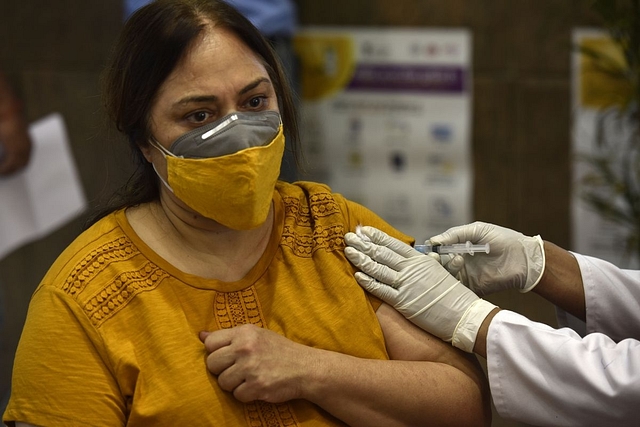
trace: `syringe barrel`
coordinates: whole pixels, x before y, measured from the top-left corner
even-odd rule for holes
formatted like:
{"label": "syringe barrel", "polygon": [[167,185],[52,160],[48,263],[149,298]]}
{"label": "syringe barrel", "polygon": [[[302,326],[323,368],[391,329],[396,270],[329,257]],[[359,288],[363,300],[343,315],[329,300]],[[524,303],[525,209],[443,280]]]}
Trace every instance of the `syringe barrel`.
{"label": "syringe barrel", "polygon": [[477,252],[490,253],[490,248],[488,243],[483,245],[475,245],[468,241],[465,243],[461,243],[449,245],[433,245],[429,244],[421,245],[415,245],[414,248],[421,253],[427,253],[434,252],[440,254],[469,254],[473,255]]}
{"label": "syringe barrel", "polygon": [[414,249],[421,253],[426,254],[432,252],[433,252],[433,246],[431,245],[414,245]]}

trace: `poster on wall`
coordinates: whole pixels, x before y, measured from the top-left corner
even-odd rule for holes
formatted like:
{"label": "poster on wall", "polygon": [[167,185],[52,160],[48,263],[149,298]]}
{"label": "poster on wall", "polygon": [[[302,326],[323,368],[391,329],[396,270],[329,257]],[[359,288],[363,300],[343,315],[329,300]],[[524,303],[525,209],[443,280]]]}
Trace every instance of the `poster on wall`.
{"label": "poster on wall", "polygon": [[571,211],[572,237],[572,250],[607,260],[622,268],[639,268],[638,254],[633,252],[632,231],[629,218],[633,218],[628,201],[620,184],[630,177],[629,172],[635,175],[635,170],[629,170],[630,161],[635,161],[635,152],[628,149],[634,130],[634,122],[625,111],[624,94],[629,92],[622,79],[614,78],[615,70],[626,67],[623,53],[604,29],[576,28],[573,32],[572,76],[573,154],[573,191]]}
{"label": "poster on wall", "polygon": [[431,29],[310,27],[302,29],[295,39],[295,48],[301,63],[302,121],[302,142],[307,171],[305,179],[327,183],[333,190],[369,208],[399,230],[414,237],[418,243],[453,226],[469,222],[471,218],[472,175],[470,148],[471,98],[471,34],[465,29]]}

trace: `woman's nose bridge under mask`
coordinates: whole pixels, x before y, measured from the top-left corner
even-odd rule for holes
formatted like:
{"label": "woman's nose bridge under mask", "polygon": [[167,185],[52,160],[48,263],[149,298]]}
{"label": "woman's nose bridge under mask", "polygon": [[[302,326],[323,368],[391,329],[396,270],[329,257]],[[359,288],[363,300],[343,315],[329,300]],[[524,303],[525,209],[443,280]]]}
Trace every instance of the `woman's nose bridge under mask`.
{"label": "woman's nose bridge under mask", "polygon": [[191,159],[219,157],[238,152],[247,148],[265,145],[272,141],[278,132],[281,120],[278,112],[269,110],[260,112],[235,112],[211,123],[193,130],[177,138],[171,145],[168,150],[160,145],[156,140],[152,138],[152,145],[159,150],[166,156]]}

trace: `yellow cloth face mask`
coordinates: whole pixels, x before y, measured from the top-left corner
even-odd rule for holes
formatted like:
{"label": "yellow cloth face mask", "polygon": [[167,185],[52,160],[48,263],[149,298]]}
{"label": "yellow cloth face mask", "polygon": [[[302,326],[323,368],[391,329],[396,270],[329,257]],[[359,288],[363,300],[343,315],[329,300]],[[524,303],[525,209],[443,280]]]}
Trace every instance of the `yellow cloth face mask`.
{"label": "yellow cloth face mask", "polygon": [[[285,143],[283,128],[278,113],[271,111],[257,113],[242,113],[243,118],[234,120],[231,128],[225,128],[225,132],[216,133],[216,126],[235,115],[230,115],[210,125],[197,129],[196,136],[207,136],[211,144],[225,145],[229,141],[234,141],[231,145],[236,146],[239,137],[253,146],[232,153],[216,157],[194,158],[186,158],[167,150],[155,141],[151,143],[162,152],[167,161],[168,188],[190,208],[204,216],[230,228],[238,230],[249,230],[263,224],[268,215],[280,169]],[[268,141],[257,142],[273,132],[265,132],[265,127],[273,128],[276,136],[270,136]],[[196,151],[207,151],[206,144]],[[264,120],[265,113],[269,113],[268,120]],[[181,137],[172,146],[185,139]],[[277,117],[277,123],[273,118],[274,113]],[[193,136],[191,131],[188,135]]]}

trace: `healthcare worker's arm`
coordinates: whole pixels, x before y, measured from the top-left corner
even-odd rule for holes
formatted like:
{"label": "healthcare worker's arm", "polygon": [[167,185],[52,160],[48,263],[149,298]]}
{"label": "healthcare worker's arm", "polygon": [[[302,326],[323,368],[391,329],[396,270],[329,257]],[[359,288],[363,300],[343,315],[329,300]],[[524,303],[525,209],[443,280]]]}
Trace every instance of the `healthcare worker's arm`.
{"label": "healthcare worker's arm", "polygon": [[616,341],[631,337],[640,338],[640,320],[634,321],[640,314],[640,271],[623,270],[604,260],[569,252],[549,242],[544,242],[538,237],[528,237],[512,230],[486,223],[478,222],[464,226],[455,227],[440,235],[430,238],[432,242],[448,244],[470,240],[478,244],[491,243],[491,254],[464,255],[459,278],[479,295],[489,294],[498,290],[514,288],[522,292],[533,291],[565,311],[586,322],[586,331],[603,333]]}
{"label": "healthcare worker's arm", "polygon": [[[552,303],[578,318],[585,321],[585,294],[579,265],[574,256],[570,253],[552,243],[544,241],[545,266],[544,271],[538,283],[532,290]],[[483,321],[477,335],[474,352],[486,358],[486,342],[489,325],[499,310],[494,310]]]}
{"label": "healthcare worker's arm", "polygon": [[585,321],[585,294],[580,269],[578,263],[572,254],[550,242],[544,241],[544,250],[546,262],[545,268],[539,283],[532,291],[538,294],[544,298],[578,318]]}
{"label": "healthcare worker's arm", "polygon": [[[364,273],[357,273],[358,283],[395,307],[414,323],[463,349],[487,356],[490,386],[497,410],[503,417],[540,425],[632,425],[637,421],[636,406],[640,399],[640,344],[636,335],[618,342],[603,334],[595,333],[582,338],[570,329],[557,330],[506,310],[499,310],[480,299],[455,279],[443,273],[444,269],[432,258],[413,254],[408,246],[374,230],[364,228],[365,232],[372,242],[362,242],[356,235],[348,235],[344,238],[351,247],[345,253]],[[495,281],[502,289],[513,288],[528,290],[541,286],[537,291],[576,314],[584,313],[585,297],[579,286],[581,276],[585,278],[587,325],[590,321],[589,304],[590,299],[608,299],[611,312],[633,313],[625,320],[627,324],[640,325],[640,314],[638,310],[638,282],[620,270],[567,252],[546,242],[542,252],[542,241],[491,225],[482,224],[472,230],[482,230],[484,237],[492,236],[491,250],[494,259],[478,259],[465,267],[476,274],[467,277],[475,288],[489,293],[493,290],[490,275],[500,272]],[[596,283],[607,278],[611,282],[603,288],[623,289],[631,295],[635,288],[635,298],[621,298],[590,294],[589,289],[599,289]],[[482,244],[478,236],[460,235],[460,239]],[[584,273],[589,262],[595,271],[590,276]],[[448,235],[440,243],[453,243]],[[638,326],[627,327],[626,331],[638,330]]]}
{"label": "healthcare worker's arm", "polygon": [[630,337],[640,339],[640,271],[620,269],[607,261],[574,253],[582,278],[585,299],[586,315],[586,333],[600,332],[617,341]]}
{"label": "healthcare worker's arm", "polygon": [[640,400],[640,341],[630,338],[616,343],[604,334],[592,333],[583,338],[567,327],[557,330],[510,311],[500,310],[491,321],[486,338],[487,365],[492,396],[497,411],[503,418],[512,419],[536,425],[559,426],[571,425],[616,426],[638,425],[638,406]]}

